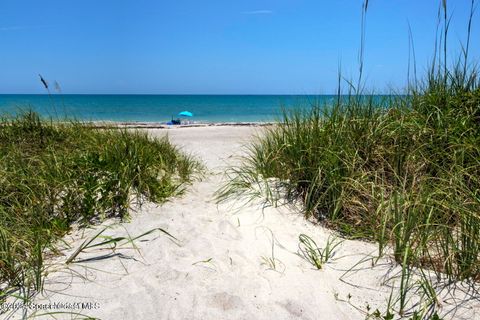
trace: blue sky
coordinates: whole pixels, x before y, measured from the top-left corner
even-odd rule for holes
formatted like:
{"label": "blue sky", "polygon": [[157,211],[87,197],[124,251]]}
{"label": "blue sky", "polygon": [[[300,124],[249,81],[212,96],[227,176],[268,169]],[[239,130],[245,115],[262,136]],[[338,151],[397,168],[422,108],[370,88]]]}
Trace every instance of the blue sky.
{"label": "blue sky", "polygon": [[[361,0],[337,0],[333,1],[313,0],[180,0],[170,1],[148,0],[42,0],[2,0],[0,7],[0,93],[44,93],[36,74],[40,73],[51,82],[59,81],[65,93],[231,94],[323,94],[335,92],[338,68],[341,60],[343,76],[357,79],[360,34]],[[439,1],[429,0],[370,0],[366,26],[365,71],[368,86],[382,92],[390,87],[402,88],[406,81],[408,54],[408,21],[412,28],[419,74],[425,69],[433,53]],[[465,39],[470,0],[447,1],[452,18],[449,42],[451,53],[459,52],[459,42]],[[477,12],[473,25],[471,56],[480,58],[480,18]]]}

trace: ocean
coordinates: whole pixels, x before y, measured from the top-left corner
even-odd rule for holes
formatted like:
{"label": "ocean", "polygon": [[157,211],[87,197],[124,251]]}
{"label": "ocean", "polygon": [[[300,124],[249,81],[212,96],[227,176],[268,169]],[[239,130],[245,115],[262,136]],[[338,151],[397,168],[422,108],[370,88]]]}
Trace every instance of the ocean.
{"label": "ocean", "polygon": [[326,102],[333,101],[334,96],[326,95],[321,96],[305,95],[89,95],[65,95],[55,94],[51,95],[9,94],[2,94],[0,98],[0,115],[11,115],[23,110],[33,109],[45,117],[52,117],[57,119],[74,118],[81,120],[92,121],[164,122],[169,121],[183,111],[190,111],[194,116],[188,120],[202,122],[252,122],[275,121],[281,116],[282,108],[288,109],[309,107],[314,102]]}
{"label": "ocean", "polygon": [[138,122],[166,122],[177,117],[178,113],[185,111],[191,112],[194,116],[188,120],[199,122],[265,122],[278,120],[281,115],[283,109],[307,108],[316,103],[323,105],[334,102],[336,97],[332,95],[98,95],[54,94],[50,95],[10,94],[2,94],[0,98],[0,115],[11,115],[23,110],[33,109],[45,117],[52,117],[56,119],[74,118],[87,121],[115,121]]}

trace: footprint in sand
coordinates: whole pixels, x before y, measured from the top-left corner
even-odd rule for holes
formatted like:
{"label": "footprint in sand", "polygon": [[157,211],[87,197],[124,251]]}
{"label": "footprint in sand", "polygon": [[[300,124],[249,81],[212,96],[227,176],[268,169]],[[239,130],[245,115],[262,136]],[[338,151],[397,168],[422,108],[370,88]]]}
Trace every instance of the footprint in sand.
{"label": "footprint in sand", "polygon": [[277,304],[284,308],[288,313],[296,318],[307,319],[312,319],[306,315],[303,307],[297,303],[291,300],[288,300],[282,303],[277,302]]}
{"label": "footprint in sand", "polygon": [[212,307],[220,309],[224,311],[235,309],[243,308],[244,306],[243,300],[239,297],[237,296],[231,295],[225,292],[221,292],[215,294],[208,297],[208,304]]}

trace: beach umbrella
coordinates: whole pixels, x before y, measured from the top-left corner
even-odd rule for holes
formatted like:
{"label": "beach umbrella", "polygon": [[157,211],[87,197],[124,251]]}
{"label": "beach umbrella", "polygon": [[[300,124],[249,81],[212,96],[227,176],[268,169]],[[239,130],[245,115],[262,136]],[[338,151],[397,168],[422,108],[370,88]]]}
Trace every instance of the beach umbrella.
{"label": "beach umbrella", "polygon": [[178,116],[180,116],[193,117],[193,114],[191,112],[187,111],[183,111],[179,113]]}

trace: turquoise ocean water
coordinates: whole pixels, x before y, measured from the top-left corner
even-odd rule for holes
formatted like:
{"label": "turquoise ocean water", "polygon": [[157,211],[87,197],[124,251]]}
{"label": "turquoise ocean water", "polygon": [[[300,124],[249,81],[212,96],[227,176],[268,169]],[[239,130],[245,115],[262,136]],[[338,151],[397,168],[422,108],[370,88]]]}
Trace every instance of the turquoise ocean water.
{"label": "turquoise ocean water", "polygon": [[175,119],[180,111],[190,111],[195,115],[191,120],[201,122],[248,122],[271,121],[277,120],[283,108],[289,109],[296,108],[307,108],[314,103],[332,103],[336,98],[331,95],[322,95],[318,96],[310,95],[176,95],[58,95],[27,95],[5,94],[0,96],[0,114],[13,114],[21,110],[34,109],[43,116],[63,119],[65,117],[83,120],[102,120],[119,121],[164,122],[171,120],[172,115]]}

